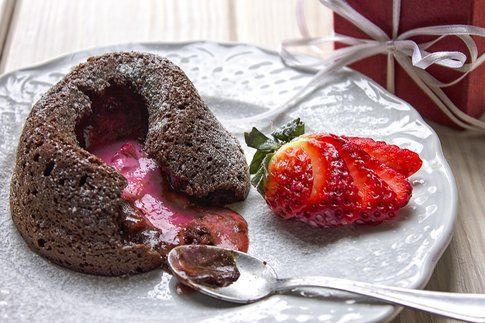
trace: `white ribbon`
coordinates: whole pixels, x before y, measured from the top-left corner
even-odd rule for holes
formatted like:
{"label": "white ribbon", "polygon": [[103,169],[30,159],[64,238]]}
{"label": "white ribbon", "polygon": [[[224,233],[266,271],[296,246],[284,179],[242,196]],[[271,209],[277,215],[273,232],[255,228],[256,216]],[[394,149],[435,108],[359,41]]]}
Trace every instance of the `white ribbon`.
{"label": "white ribbon", "polygon": [[[332,73],[347,65],[378,54],[387,54],[388,58],[387,71],[387,89],[394,93],[394,60],[396,60],[415,82],[454,123],[466,129],[481,131],[485,131],[485,123],[464,113],[448,98],[441,88],[456,84],[472,71],[485,61],[485,54],[478,56],[478,50],[475,42],[471,36],[485,37],[485,28],[468,25],[446,25],[416,28],[398,35],[401,4],[401,0],[393,0],[393,28],[391,38],[380,28],[351,7],[345,0],[319,0],[322,4],[349,21],[366,33],[372,39],[361,39],[337,34],[327,37],[310,38],[303,11],[303,0],[297,0],[297,21],[303,39],[287,40],[282,43],[280,54],[283,62],[287,66],[308,72],[316,73],[310,82],[296,93],[291,99],[284,104],[276,108],[254,116],[236,120],[226,120],[235,124],[251,124],[265,119],[270,120],[293,106],[308,94],[330,80]],[[320,57],[325,53],[318,45],[337,41],[349,46],[332,51],[332,53],[323,58],[311,63],[303,63],[298,58],[298,54],[292,52],[289,48],[305,47]],[[449,51],[427,52],[428,48],[446,36],[456,36],[463,41],[469,51],[470,59],[467,64],[467,55],[458,51]],[[435,64],[459,71],[463,74],[451,82],[446,83],[439,81],[424,69]],[[434,41],[418,44],[409,38],[423,35],[438,36]]]}

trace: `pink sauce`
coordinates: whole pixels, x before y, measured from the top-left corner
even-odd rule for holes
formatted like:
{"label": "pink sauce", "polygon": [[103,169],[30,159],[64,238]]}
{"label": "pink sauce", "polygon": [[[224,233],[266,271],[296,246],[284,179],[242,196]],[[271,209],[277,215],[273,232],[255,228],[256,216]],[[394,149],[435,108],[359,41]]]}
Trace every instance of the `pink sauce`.
{"label": "pink sauce", "polygon": [[[147,156],[138,140],[125,139],[106,144],[89,147],[90,152],[96,155],[109,165],[113,167],[127,179],[128,183],[121,196],[133,205],[151,225],[161,231],[163,242],[170,245],[176,245],[181,243],[179,234],[183,229],[190,227],[200,231],[201,227],[208,231],[213,243],[224,247],[246,251],[248,246],[246,222],[238,214],[228,209],[222,208],[201,207],[194,204],[184,195],[172,191],[155,160]],[[199,240],[193,243],[201,243]]]}
{"label": "pink sauce", "polygon": [[91,101],[92,113],[80,120],[75,129],[78,142],[89,151],[100,158],[107,164],[113,167],[127,179],[128,184],[122,193],[122,198],[128,202],[122,209],[125,219],[121,222],[120,232],[128,239],[135,243],[144,243],[164,255],[174,246],[180,244],[208,244],[246,251],[248,247],[247,223],[240,215],[226,208],[205,207],[192,202],[185,195],[173,191],[157,163],[142,150],[141,140],[146,137],[148,129],[148,112],[144,99],[127,87],[112,85],[100,93],[88,93]]}

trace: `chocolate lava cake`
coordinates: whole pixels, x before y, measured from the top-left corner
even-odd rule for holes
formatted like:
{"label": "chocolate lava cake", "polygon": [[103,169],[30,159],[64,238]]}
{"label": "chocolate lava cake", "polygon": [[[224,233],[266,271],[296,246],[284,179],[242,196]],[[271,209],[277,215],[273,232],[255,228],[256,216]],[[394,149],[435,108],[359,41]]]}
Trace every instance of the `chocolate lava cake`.
{"label": "chocolate lava cake", "polygon": [[119,52],[95,57],[78,66],[45,94],[34,106],[27,120],[20,138],[11,186],[10,200],[13,220],[23,238],[34,251],[56,263],[80,272],[103,275],[121,275],[147,271],[164,265],[167,253],[174,245],[195,243],[220,245],[246,251],[248,242],[246,222],[236,213],[220,206],[245,199],[249,190],[249,176],[247,163],[239,143],[219,122],[205,104],[184,72],[168,60],[152,54],[132,52]]}

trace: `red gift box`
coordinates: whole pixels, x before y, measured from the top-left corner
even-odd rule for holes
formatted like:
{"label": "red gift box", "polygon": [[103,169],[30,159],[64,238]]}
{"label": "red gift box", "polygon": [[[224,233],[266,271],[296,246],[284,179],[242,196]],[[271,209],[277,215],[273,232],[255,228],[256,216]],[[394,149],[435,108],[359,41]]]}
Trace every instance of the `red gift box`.
{"label": "red gift box", "polygon": [[[485,27],[485,0],[402,0],[398,35],[414,28],[439,25],[462,24],[471,25]],[[475,118],[480,117],[485,110],[485,75],[485,64],[482,64],[457,84],[442,89],[454,104],[467,114]],[[418,86],[402,68],[395,62],[395,94],[409,103],[414,107],[426,118],[447,125],[457,127]],[[392,31],[392,11],[393,1],[387,0],[374,0],[370,1],[354,0],[347,0],[348,4],[368,19],[377,25],[391,37]],[[387,70],[387,55],[377,55],[354,63],[350,67],[366,75],[385,87]],[[334,28],[336,33],[359,38],[369,38],[365,33],[344,18],[334,13]],[[429,51],[445,50],[450,51],[460,51],[468,55],[468,50],[462,41],[455,37],[446,37],[431,47]],[[459,72],[440,66],[435,65],[426,69],[437,79],[443,81],[450,81],[460,76]],[[478,47],[478,52],[482,54],[485,50],[485,38],[474,38]],[[419,43],[431,40],[434,38],[421,37],[411,38]],[[336,44],[335,48],[340,48],[346,45]]]}

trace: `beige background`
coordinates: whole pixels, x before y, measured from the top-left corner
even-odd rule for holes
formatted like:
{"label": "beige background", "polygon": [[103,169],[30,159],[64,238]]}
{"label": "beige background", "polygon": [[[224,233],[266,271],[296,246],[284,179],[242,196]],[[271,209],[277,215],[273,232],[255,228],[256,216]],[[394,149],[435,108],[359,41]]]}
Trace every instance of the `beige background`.
{"label": "beige background", "polygon": [[[38,63],[62,54],[96,46],[135,41],[177,41],[205,39],[219,41],[235,41],[252,43],[275,50],[283,39],[297,37],[298,33],[294,15],[295,1],[291,0],[18,0],[0,0],[0,72],[5,72]],[[441,139],[445,154],[456,178],[459,192],[459,215],[451,245],[440,260],[427,288],[435,290],[462,292],[485,292],[485,135],[475,135],[455,131],[432,124]],[[331,13],[325,9],[315,0],[306,0],[306,11],[311,31],[319,35],[330,34],[332,26]],[[405,309],[394,322],[443,322],[447,320]]]}

